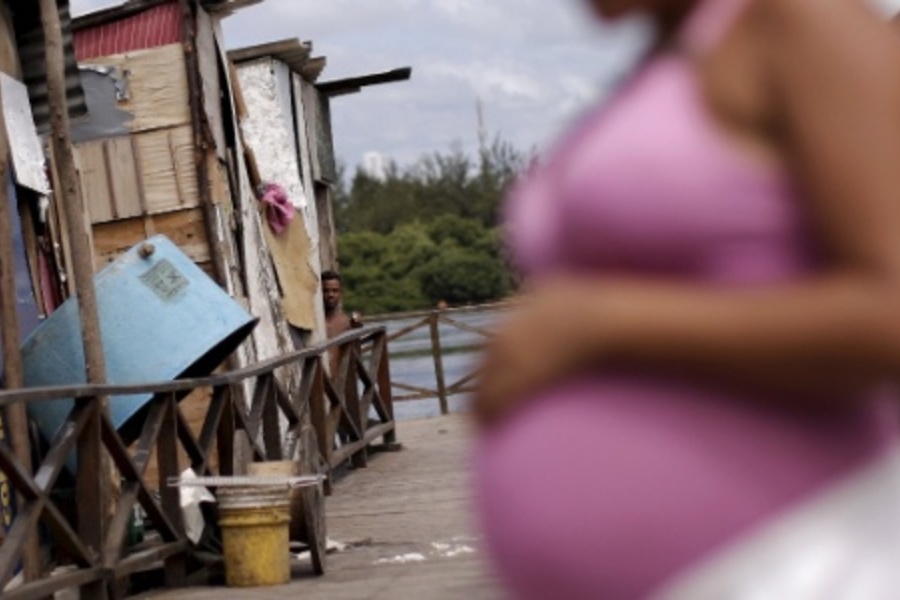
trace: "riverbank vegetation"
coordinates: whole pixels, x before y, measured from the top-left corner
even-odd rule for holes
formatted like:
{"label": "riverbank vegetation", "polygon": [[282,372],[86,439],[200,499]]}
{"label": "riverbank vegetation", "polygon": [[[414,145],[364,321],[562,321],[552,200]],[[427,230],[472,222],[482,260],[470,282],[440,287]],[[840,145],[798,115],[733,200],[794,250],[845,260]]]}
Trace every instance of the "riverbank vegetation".
{"label": "riverbank vegetation", "polygon": [[452,306],[501,300],[515,287],[501,237],[499,210],[502,198],[514,179],[534,157],[516,150],[499,138],[481,150],[476,160],[457,150],[426,156],[410,167],[403,169],[391,162],[382,177],[374,177],[358,168],[348,188],[338,187],[335,202],[335,218],[339,232],[338,241],[345,306],[369,314],[430,308],[443,301]]}

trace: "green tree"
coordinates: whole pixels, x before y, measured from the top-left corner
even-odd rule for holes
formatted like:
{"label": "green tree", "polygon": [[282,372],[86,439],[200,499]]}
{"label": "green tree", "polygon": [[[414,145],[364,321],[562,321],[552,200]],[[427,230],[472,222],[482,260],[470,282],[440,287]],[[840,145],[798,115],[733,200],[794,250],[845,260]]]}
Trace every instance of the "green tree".
{"label": "green tree", "polygon": [[341,184],[335,190],[335,216],[339,233],[339,257],[345,284],[345,304],[368,313],[425,308],[441,300],[455,304],[498,300],[511,291],[511,279],[499,230],[499,208],[510,185],[535,154],[522,154],[498,136],[472,160],[457,148],[427,155],[409,168],[402,169],[394,162],[389,163],[384,178],[374,178],[357,168],[349,187],[345,188],[344,167],[340,166]]}
{"label": "green tree", "polygon": [[454,247],[444,251],[427,265],[421,272],[421,284],[424,295],[433,303],[443,300],[451,304],[480,303],[503,298],[509,291],[509,277],[503,266],[494,258],[464,248]]}

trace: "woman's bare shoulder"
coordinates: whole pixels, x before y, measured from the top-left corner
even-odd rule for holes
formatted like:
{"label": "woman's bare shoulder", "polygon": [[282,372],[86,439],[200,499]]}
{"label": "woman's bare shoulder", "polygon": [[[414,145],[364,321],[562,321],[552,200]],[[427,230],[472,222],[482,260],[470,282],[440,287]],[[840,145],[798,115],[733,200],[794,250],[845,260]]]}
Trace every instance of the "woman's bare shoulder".
{"label": "woman's bare shoulder", "polygon": [[748,23],[760,38],[776,50],[792,50],[802,46],[811,49],[840,48],[845,55],[867,56],[874,58],[881,54],[881,60],[900,61],[900,33],[897,26],[884,19],[872,8],[867,0],[752,0],[747,16]]}

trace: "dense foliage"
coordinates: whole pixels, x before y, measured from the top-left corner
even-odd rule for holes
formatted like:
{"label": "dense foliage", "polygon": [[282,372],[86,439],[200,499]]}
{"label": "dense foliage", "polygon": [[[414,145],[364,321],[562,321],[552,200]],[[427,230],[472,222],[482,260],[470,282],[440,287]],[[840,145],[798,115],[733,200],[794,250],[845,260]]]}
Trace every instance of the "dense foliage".
{"label": "dense foliage", "polygon": [[500,300],[511,291],[512,281],[499,232],[499,208],[502,197],[515,177],[527,164],[529,158],[498,139],[480,152],[479,160],[473,160],[458,150],[427,156],[408,169],[400,170],[394,162],[389,165],[383,178],[374,178],[358,168],[349,190],[338,187],[335,204],[341,272],[344,281],[344,302],[347,307],[369,314],[430,308],[441,301],[454,305]]}

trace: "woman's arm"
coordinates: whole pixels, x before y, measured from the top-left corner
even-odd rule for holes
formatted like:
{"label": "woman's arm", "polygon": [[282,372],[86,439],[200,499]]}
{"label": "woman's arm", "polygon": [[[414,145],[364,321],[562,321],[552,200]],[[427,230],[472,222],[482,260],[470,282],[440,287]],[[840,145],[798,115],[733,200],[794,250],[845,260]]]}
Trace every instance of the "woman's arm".
{"label": "woman's arm", "polygon": [[589,365],[611,365],[691,374],[768,389],[803,391],[848,390],[879,378],[900,374],[900,41],[861,7],[851,2],[823,2],[819,0],[757,0],[745,18],[765,41],[760,46],[768,65],[786,152],[812,212],[820,242],[828,255],[830,270],[812,279],[778,287],[740,291],[644,280],[561,280],[539,283],[520,313],[498,332],[488,351],[475,408],[485,422],[499,418],[532,390]]}

